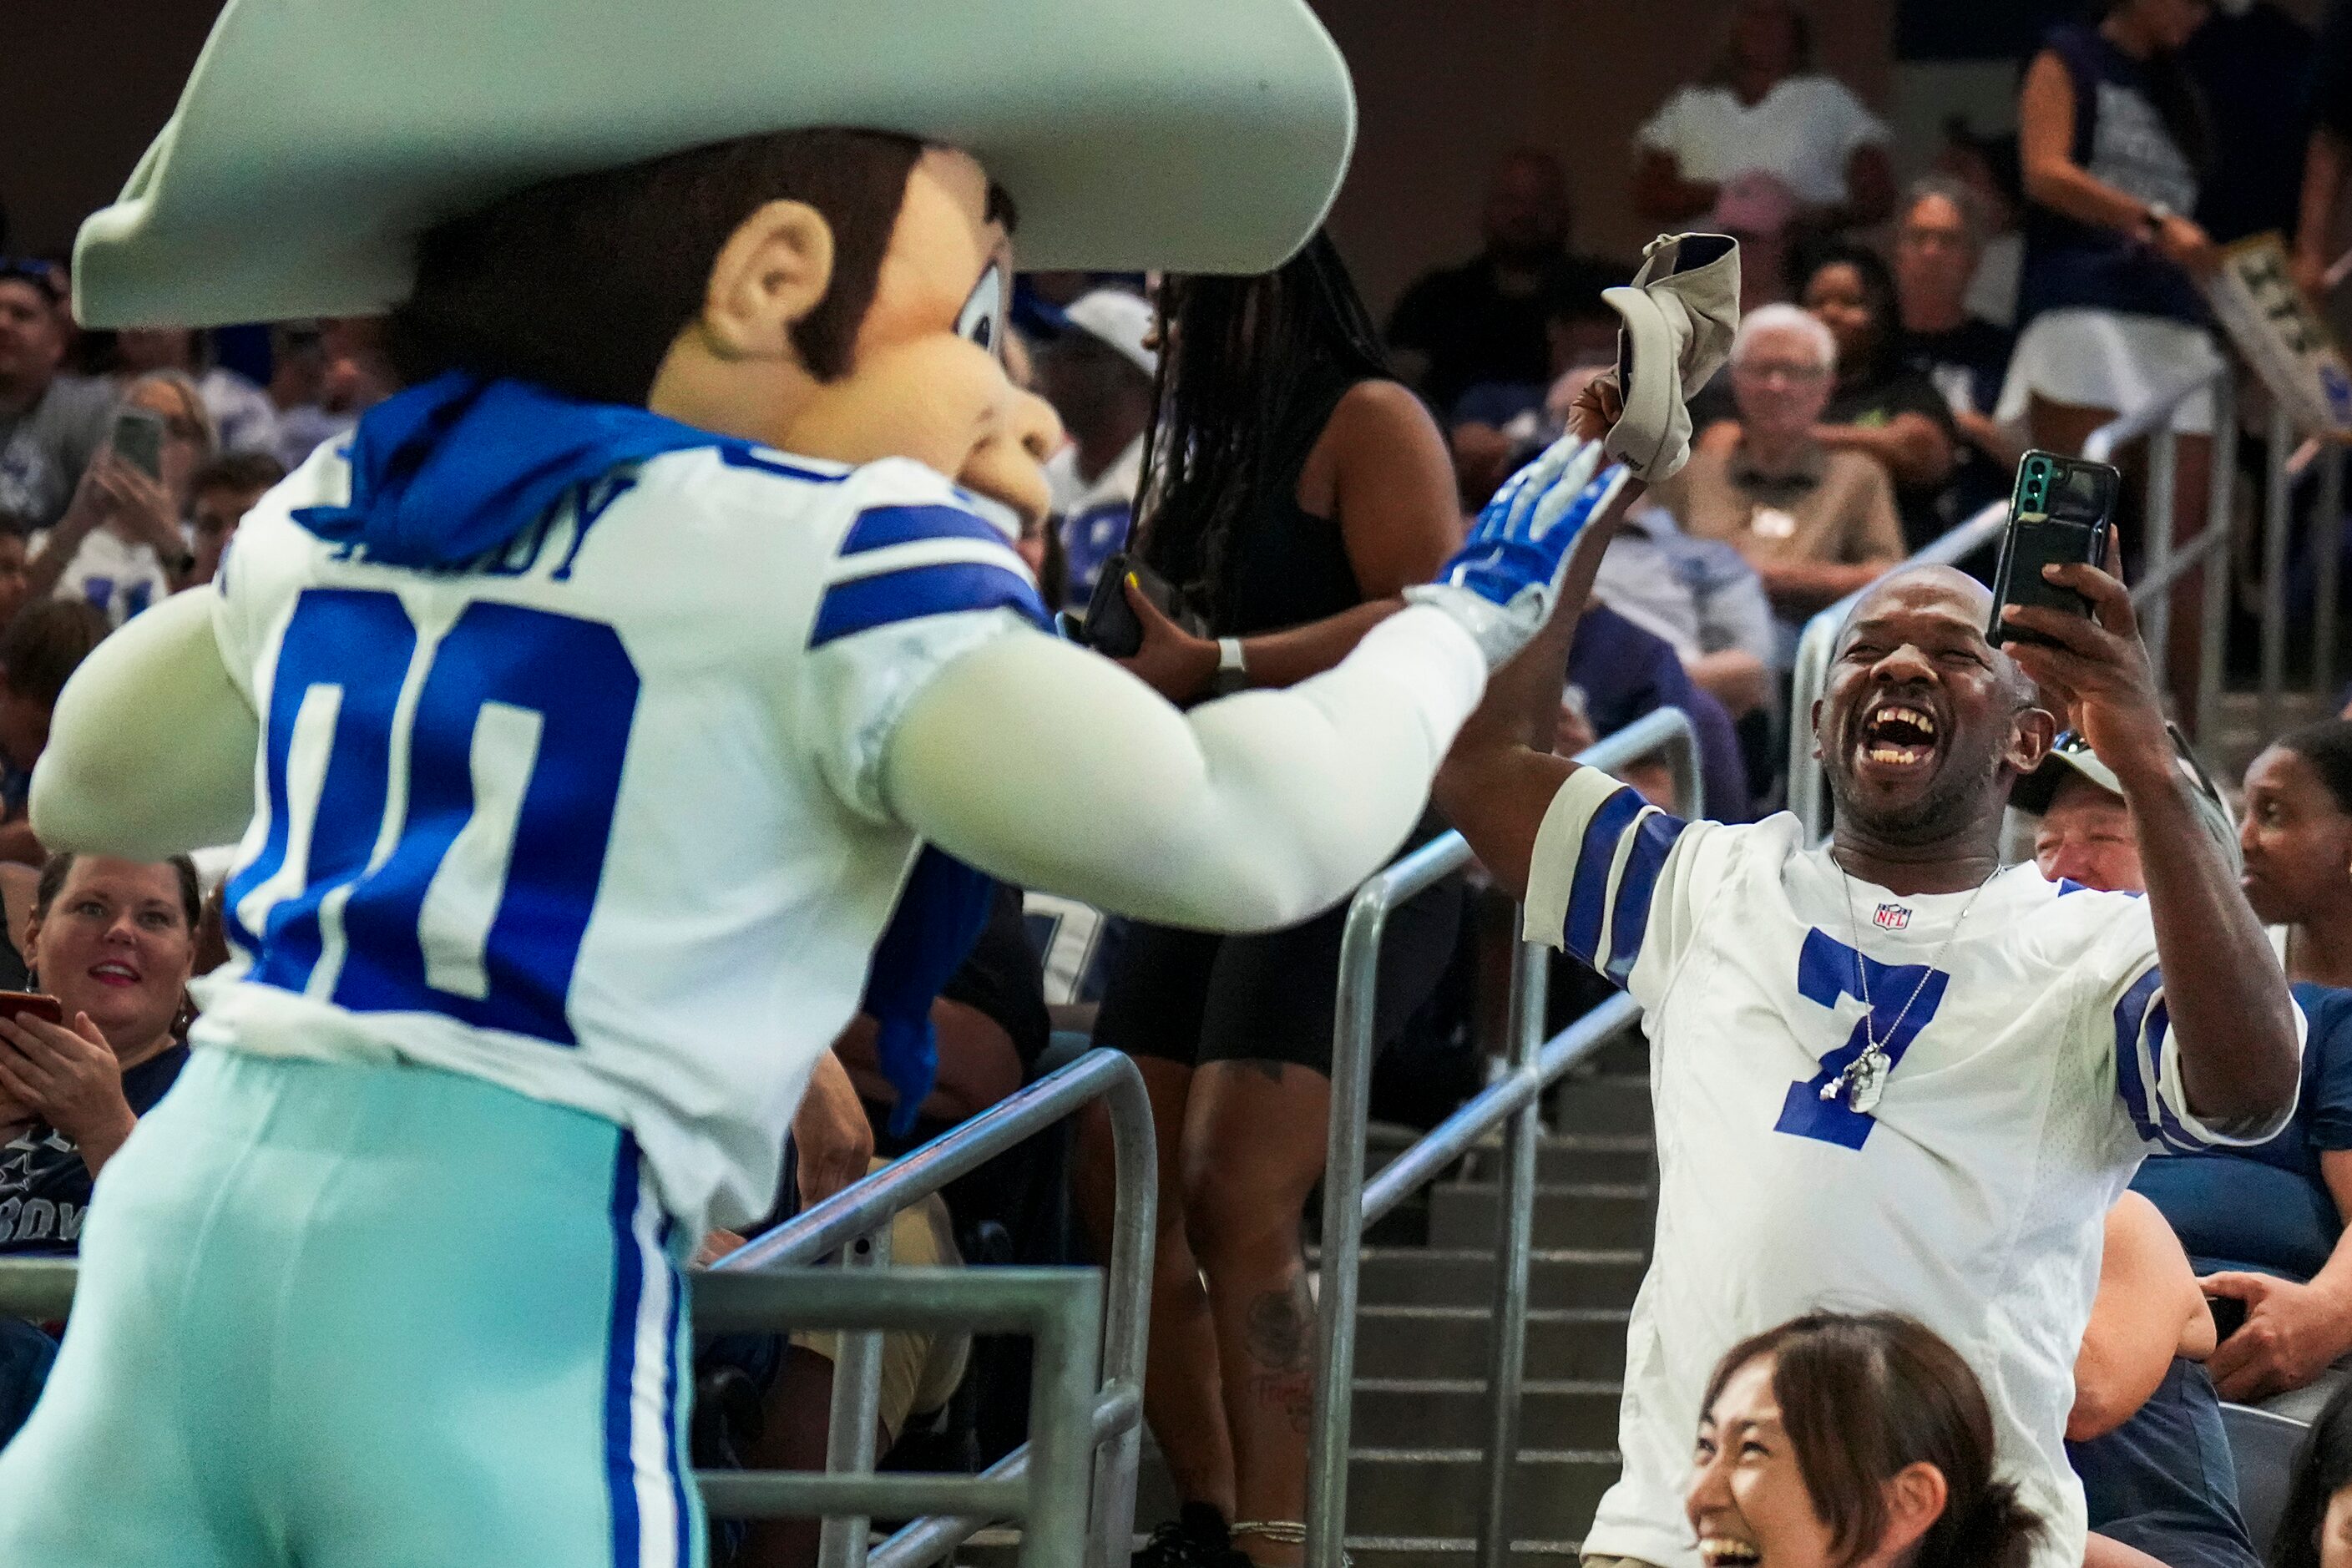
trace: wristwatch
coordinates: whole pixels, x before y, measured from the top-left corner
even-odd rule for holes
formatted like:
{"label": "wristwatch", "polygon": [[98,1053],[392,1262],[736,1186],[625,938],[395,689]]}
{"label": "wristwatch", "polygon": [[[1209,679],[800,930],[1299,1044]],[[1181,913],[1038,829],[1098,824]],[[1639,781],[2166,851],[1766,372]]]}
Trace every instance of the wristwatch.
{"label": "wristwatch", "polygon": [[1249,685],[1243,641],[1237,637],[1225,637],[1218,638],[1219,660],[1213,689],[1216,695],[1223,696],[1246,689]]}

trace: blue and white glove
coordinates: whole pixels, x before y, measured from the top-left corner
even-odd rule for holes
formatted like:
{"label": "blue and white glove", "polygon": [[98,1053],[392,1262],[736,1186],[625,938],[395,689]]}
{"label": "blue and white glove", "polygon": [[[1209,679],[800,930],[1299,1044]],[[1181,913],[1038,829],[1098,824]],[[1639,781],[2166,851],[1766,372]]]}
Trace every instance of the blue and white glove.
{"label": "blue and white glove", "polygon": [[1587,524],[1614,499],[1630,477],[1622,466],[1611,466],[1601,443],[1570,436],[1552,446],[1508,480],[1477,516],[1464,544],[1432,584],[1406,589],[1406,599],[1443,610],[1466,627],[1486,653],[1490,668],[1498,668],[1533,639],[1550,617],[1571,549]]}

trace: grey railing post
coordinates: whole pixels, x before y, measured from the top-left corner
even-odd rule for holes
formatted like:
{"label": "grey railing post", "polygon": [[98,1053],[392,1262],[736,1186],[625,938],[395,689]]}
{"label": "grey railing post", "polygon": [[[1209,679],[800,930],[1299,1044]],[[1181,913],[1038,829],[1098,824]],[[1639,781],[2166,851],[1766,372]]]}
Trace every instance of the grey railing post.
{"label": "grey railing post", "polygon": [[[1106,1100],[1114,1148],[1115,1188],[1111,1248],[1106,1290],[1102,1363],[1104,1397],[1129,1398],[1139,1412],[1144,1384],[1156,1220],[1156,1158],[1150,1107],[1139,1076],[1121,1079]],[[1130,1552],[1142,1424],[1139,1416],[1118,1428],[1095,1452],[1093,1557],[1094,1568],[1126,1568]]]}
{"label": "grey railing post", "polygon": [[[1019,1561],[1023,1568],[1066,1568],[1083,1560],[1091,1533],[1089,1495],[1096,1446],[1090,1422],[1034,1421],[1027,1483],[1029,1496]],[[1098,1363],[1098,1329],[1103,1305],[1100,1279],[1089,1274],[1084,1280],[1083,1316],[1054,1318],[1039,1324],[1033,1342],[1032,1409],[1056,1412],[1084,1412],[1094,1403]]]}
{"label": "grey railing post", "polygon": [[2285,572],[2293,482],[2287,463],[2295,439],[2291,414],[2284,403],[2273,398],[2267,433],[2263,550],[2260,715],[2264,735],[2275,733],[2281,725],[2278,708],[2284,679],[2285,639]]}
{"label": "grey railing post", "polygon": [[1341,1568],[1344,1553],[1365,1149],[1375,1027],[1377,965],[1389,908],[1387,873],[1365,885],[1349,907],[1343,931],[1336,997],[1334,1064],[1328,1134],[1316,1339],[1318,1356],[1308,1482],[1306,1568]]}
{"label": "grey railing post", "polygon": [[2344,526],[2346,447],[2341,440],[2330,439],[2324,442],[2318,506],[2314,531],[2315,603],[2313,622],[2314,649],[2314,691],[2333,709],[2336,693],[2336,656]]}
{"label": "grey railing post", "polygon": [[2216,738],[2207,726],[2219,721],[2219,700],[2225,673],[2228,614],[2237,528],[2235,480],[2239,435],[2235,378],[2225,372],[2215,378],[2212,399],[2213,428],[2207,529],[2214,537],[2202,560],[2200,668],[2195,712],[2191,715],[2190,732],[2198,745],[2210,747]]}
{"label": "grey railing post", "polygon": [[2177,521],[2177,437],[2168,424],[2148,434],[2148,468],[2144,571],[2147,577],[2165,585],[2151,600],[2142,619],[2143,639],[2151,649],[2159,675],[2159,687],[2168,687],[2170,673],[2169,645],[2172,592],[2170,574]]}
{"label": "grey railing post", "polygon": [[[842,1333],[837,1336],[827,1439],[826,1474],[868,1475],[874,1471],[884,1335],[877,1330]],[[867,1558],[871,1521],[866,1516],[844,1515],[824,1518],[821,1522],[819,1568],[862,1568]],[[889,1266],[891,1226],[887,1223],[845,1249],[839,1267],[853,1270],[885,1269]]]}
{"label": "grey railing post", "polygon": [[[1488,1361],[1486,1484],[1477,1554],[1478,1568],[1508,1568],[1512,1538],[1510,1501],[1518,1449],[1530,1282],[1529,1274],[1541,1110],[1539,1096],[1531,1092],[1506,1124],[1505,1167],[1497,1216],[1497,1309],[1493,1321]],[[1533,1074],[1545,1037],[1550,950],[1521,941],[1516,944],[1512,975],[1513,1018],[1510,1067],[1514,1075]]]}

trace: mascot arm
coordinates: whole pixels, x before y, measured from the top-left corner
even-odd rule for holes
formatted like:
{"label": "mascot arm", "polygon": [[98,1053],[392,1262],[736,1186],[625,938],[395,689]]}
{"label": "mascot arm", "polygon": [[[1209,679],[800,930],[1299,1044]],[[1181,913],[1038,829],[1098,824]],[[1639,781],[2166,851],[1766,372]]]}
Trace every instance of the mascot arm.
{"label": "mascot arm", "polygon": [[1295,923],[1341,900],[1396,852],[1423,811],[1433,774],[1483,689],[1487,664],[1472,637],[1439,610],[1416,606],[1386,620],[1336,668],[1286,689],[1250,691],[1181,713],[1110,660],[1045,637],[1022,636],[992,641],[951,662],[908,707],[884,755],[883,788],[894,813],[929,841],[1003,880],[1078,898],[1110,910],[1168,924],[1226,931],[1270,930]]}
{"label": "mascot arm", "polygon": [[71,677],[55,706],[48,743],[35,771],[30,795],[31,825],[46,848],[146,860],[239,838],[252,816],[258,725],[254,710],[228,675],[214,626],[215,591],[207,585],[170,596],[102,641]]}

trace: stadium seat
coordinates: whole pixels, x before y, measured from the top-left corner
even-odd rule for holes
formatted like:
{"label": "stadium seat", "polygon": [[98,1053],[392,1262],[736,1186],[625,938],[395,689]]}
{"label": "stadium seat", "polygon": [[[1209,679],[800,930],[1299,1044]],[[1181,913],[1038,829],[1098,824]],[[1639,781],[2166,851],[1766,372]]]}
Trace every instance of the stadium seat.
{"label": "stadium seat", "polygon": [[2229,1439],[2237,1478],[2241,1512],[2256,1552],[2266,1559],[2293,1481],[2294,1464],[2307,1429],[2307,1424],[2260,1409],[2225,1402],[2221,1406],[2223,1425]]}

